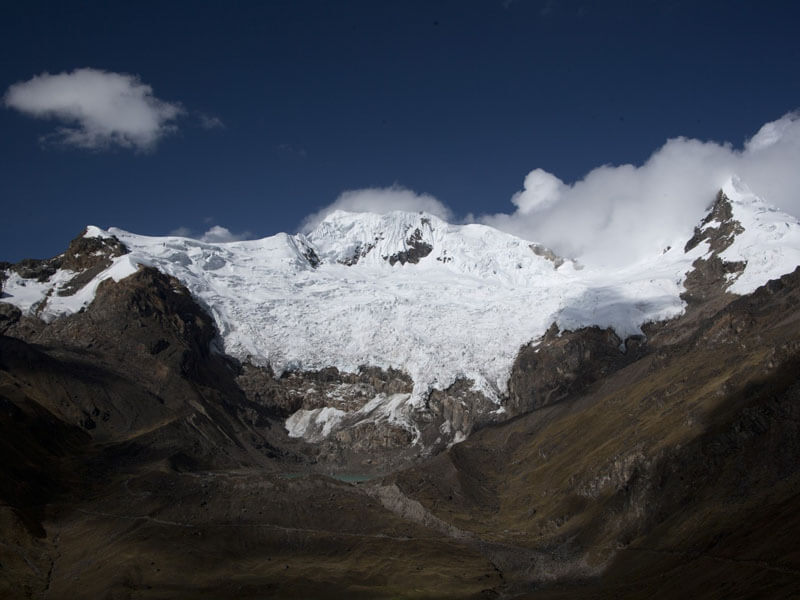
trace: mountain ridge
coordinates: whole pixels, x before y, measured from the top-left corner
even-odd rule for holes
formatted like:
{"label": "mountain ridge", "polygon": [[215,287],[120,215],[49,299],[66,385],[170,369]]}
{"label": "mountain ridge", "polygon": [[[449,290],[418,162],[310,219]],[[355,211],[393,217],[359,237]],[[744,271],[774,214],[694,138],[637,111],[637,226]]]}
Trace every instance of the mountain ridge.
{"label": "mountain ridge", "polygon": [[[752,213],[773,247],[755,262],[743,241],[748,222],[723,190],[698,226],[687,255],[683,239],[674,254],[693,263],[677,293],[681,312],[673,318],[642,324],[641,333],[624,337],[608,326],[562,327],[567,318],[602,317],[643,300],[619,285],[586,285],[564,318],[515,352],[502,412],[466,378],[430,391],[418,405],[411,401],[415,383],[407,372],[362,365],[352,373],[329,367],[277,371],[223,353],[217,318],[196,290],[220,284],[207,273],[234,272],[224,246],[145,240],[149,255],[136,247],[142,238],[80,238],[66,251],[79,270],[59,269],[66,257],[3,267],[15,291],[42,294],[26,308],[0,301],[0,517],[4,533],[0,551],[0,594],[15,597],[264,597],[592,598],[751,597],[759,592],[790,598],[800,589],[800,566],[796,554],[798,467],[799,268],[741,296],[728,290],[753,267],[760,278],[784,262],[791,245],[779,246],[793,232],[770,210]],[[415,299],[423,271],[443,272],[433,250],[416,263],[371,258],[376,264],[311,263],[289,236],[252,243],[251,264],[259,251],[273,252],[277,272],[299,274],[286,289],[297,291],[304,279],[318,286],[342,276],[350,293],[375,273],[408,275],[394,291]],[[76,303],[71,315],[41,319],[50,302]],[[198,279],[184,281],[155,267],[175,263]],[[69,296],[76,278],[99,266],[100,272]],[[551,279],[560,269],[541,256],[535,262]],[[676,275],[671,254],[658,282]],[[94,285],[94,299],[84,306],[79,293]],[[409,237],[403,224],[396,237],[399,249]],[[166,260],[183,251],[189,263]],[[591,269],[576,274],[591,284]],[[489,291],[506,288],[479,280]],[[112,275],[136,266],[117,282]]]}
{"label": "mountain ridge", "polygon": [[[44,276],[32,281],[11,267],[4,283],[4,301],[13,303],[26,314],[47,320],[84,310],[104,279],[122,280],[143,266],[153,267],[178,280],[211,316],[218,330],[213,346],[239,362],[270,370],[274,377],[289,372],[311,372],[333,367],[344,373],[357,373],[364,367],[403,371],[410,377],[413,389],[338,406],[313,404],[298,410],[286,423],[291,435],[316,439],[364,424],[385,422],[409,430],[415,443],[425,438],[418,427],[431,393],[466,386],[488,420],[503,419],[511,396],[508,384],[520,351],[538,353],[538,345],[555,323],[558,333],[592,327],[613,332],[623,352],[627,341],[643,335],[642,326],[680,316],[697,295],[742,294],[800,264],[800,223],[760,201],[735,177],[727,182],[689,241],[679,240],[663,252],[620,269],[581,268],[572,260],[559,258],[542,247],[484,225],[451,225],[432,215],[397,211],[385,214],[331,212],[308,234],[282,234],[246,242],[206,243],[186,238],[141,236],[113,228],[89,227],[68,255],[81,255],[80,244],[92,246],[96,261],[82,273],[49,263]],[[447,426],[441,433],[450,443],[463,439],[470,431]],[[516,399],[511,404],[527,407],[528,402]]]}

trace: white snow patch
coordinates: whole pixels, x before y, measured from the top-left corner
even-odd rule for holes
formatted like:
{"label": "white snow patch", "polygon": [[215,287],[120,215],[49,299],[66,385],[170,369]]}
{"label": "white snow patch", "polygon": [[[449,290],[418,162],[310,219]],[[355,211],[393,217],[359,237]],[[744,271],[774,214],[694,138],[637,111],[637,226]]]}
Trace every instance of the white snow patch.
{"label": "white snow patch", "polygon": [[338,425],[347,414],[346,412],[332,407],[324,407],[319,409],[309,410],[299,410],[290,416],[286,421],[285,425],[290,437],[298,438],[301,437],[309,441],[319,441],[327,437],[335,426]]}
{"label": "white snow patch", "polygon": [[452,441],[448,444],[448,448],[450,448],[455,445],[464,441],[467,437],[463,432],[459,431],[457,431]]}
{"label": "white snow patch", "polygon": [[410,418],[411,407],[409,403],[410,394],[393,394],[389,395],[381,393],[377,395],[357,411],[347,412],[331,407],[309,410],[301,409],[292,414],[286,421],[285,425],[290,437],[301,437],[311,442],[317,442],[329,436],[332,432],[345,427],[351,427],[365,423],[375,423],[386,422],[418,434]]}
{"label": "white snow patch", "polygon": [[77,273],[64,269],[59,270],[45,282],[39,282],[34,279],[24,279],[14,272],[9,272],[9,278],[4,282],[2,301],[12,303],[25,313],[37,316],[47,322],[57,317],[76,313],[90,304],[95,296],[97,288],[102,281],[110,278],[117,282],[137,271],[139,263],[132,260],[130,255],[123,255],[113,260],[112,264],[75,293],[68,296],[61,296],[57,294]]}
{"label": "white snow patch", "polygon": [[86,231],[82,237],[89,238],[108,238],[112,237],[109,233],[96,226],[90,225],[86,227]]}

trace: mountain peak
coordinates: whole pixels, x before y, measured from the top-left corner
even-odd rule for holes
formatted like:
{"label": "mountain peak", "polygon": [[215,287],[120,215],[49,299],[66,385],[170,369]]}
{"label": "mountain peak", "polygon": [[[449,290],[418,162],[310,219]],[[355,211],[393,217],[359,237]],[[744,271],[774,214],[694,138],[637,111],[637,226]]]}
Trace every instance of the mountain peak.
{"label": "mountain peak", "polygon": [[322,261],[351,266],[363,261],[378,265],[382,260],[390,265],[411,263],[416,264],[431,253],[434,247],[434,238],[440,236],[448,227],[447,223],[430,214],[398,211],[383,214],[346,212],[338,210],[328,215],[306,238],[314,245]]}
{"label": "mountain peak", "polygon": [[[731,219],[738,223],[738,227],[732,232],[730,243],[718,254],[722,260],[731,263],[743,263],[745,267],[741,274],[730,276],[728,291],[741,295],[750,293],[767,281],[792,271],[800,262],[800,222],[795,218],[781,211],[752,192],[738,176],[732,176],[722,188],[720,195],[730,203]],[[718,224],[712,221],[705,225],[707,229]]]}

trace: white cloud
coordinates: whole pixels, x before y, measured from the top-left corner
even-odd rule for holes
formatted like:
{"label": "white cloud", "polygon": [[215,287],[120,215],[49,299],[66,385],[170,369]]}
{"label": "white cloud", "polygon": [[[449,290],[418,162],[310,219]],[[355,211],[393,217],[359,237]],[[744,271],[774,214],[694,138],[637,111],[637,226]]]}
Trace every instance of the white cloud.
{"label": "white cloud", "polygon": [[195,234],[193,230],[189,227],[181,226],[169,232],[169,236],[185,237],[195,239],[208,243],[224,243],[252,239],[252,234],[248,230],[240,233],[233,233],[228,228],[218,225],[214,225],[202,234]]}
{"label": "white cloud", "polygon": [[790,113],[775,121],[767,123],[751,138],[745,144],[745,150],[752,153],[765,149],[787,139],[787,132],[791,135],[791,129],[796,125],[796,121],[798,117],[798,113]]}
{"label": "white cloud", "polygon": [[137,76],[87,68],[54,74],[44,73],[29,80],[11,85],[3,98],[5,105],[35,118],[54,119],[64,124],[46,139],[81,148],[100,149],[116,145],[139,150],[151,150],[163,136],[176,130],[173,121],[184,112],[180,104],[166,102],[155,97],[150,86],[142,83]]}
{"label": "white cloud", "polygon": [[369,188],[345,191],[331,204],[304,219],[302,226],[302,231],[310,231],[329,214],[337,209],[352,212],[369,212],[381,214],[397,210],[412,212],[426,212],[447,220],[452,219],[452,213],[448,207],[431,195],[425,194],[419,194],[397,185],[386,188]]}
{"label": "white cloud", "polygon": [[222,226],[215,225],[208,229],[199,239],[204,242],[213,243],[221,243],[239,241],[251,238],[252,236],[250,232],[246,231],[237,234]]}
{"label": "white cloud", "polygon": [[587,264],[622,265],[660,251],[689,234],[727,178],[737,174],[757,195],[795,216],[800,216],[800,114],[790,113],[778,120],[767,124],[738,150],[730,145],[684,138],[670,139],[642,165],[602,166],[591,171],[583,179],[568,185],[546,171],[535,169],[525,178],[524,189],[510,199],[517,209],[512,213],[490,215],[480,218],[483,222],[550,247],[559,254],[576,258]]}
{"label": "white cloud", "polygon": [[562,181],[557,177],[541,169],[537,168],[527,175],[524,182],[524,189],[513,196],[511,200],[517,207],[518,213],[527,215],[534,211],[542,209],[552,205],[558,201],[566,187]]}

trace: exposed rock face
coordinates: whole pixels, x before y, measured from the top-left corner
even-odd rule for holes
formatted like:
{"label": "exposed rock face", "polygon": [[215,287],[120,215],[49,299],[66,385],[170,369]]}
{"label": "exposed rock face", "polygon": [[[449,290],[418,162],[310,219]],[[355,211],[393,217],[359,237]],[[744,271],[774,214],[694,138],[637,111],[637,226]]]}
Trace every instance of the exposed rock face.
{"label": "exposed rock face", "polygon": [[374,248],[381,238],[376,237],[373,243],[359,244],[355,247],[350,255],[337,261],[341,264],[352,266],[358,263],[360,259],[366,257]]}
{"label": "exposed rock face", "polygon": [[13,265],[9,264],[7,270],[13,270],[25,279],[35,279],[39,281],[45,281],[55,273],[60,265],[60,257],[44,260],[36,259],[24,259]]}
{"label": "exposed rock face", "polygon": [[421,258],[428,256],[433,251],[433,246],[427,242],[423,240],[423,235],[420,229],[416,228],[405,241],[406,249],[385,258],[392,266],[399,262],[402,266],[407,263],[417,264]]}
{"label": "exposed rock face", "polygon": [[[112,258],[128,253],[127,248],[114,237],[86,237],[86,229],[81,235],[74,239],[64,253],[49,259],[25,259],[15,264],[0,263],[0,299],[3,298],[2,286],[12,271],[22,279],[32,279],[39,283],[47,282],[58,272],[69,275],[71,279],[59,281],[58,288],[51,288],[43,299],[35,307],[35,316],[40,316],[45,309],[54,292],[61,297],[71,296],[83,288],[104,270],[112,264]],[[23,327],[18,329],[17,334],[22,334],[24,328],[30,334],[41,329],[38,319],[26,317],[15,318],[14,322],[21,321]],[[11,325],[7,319],[0,319],[0,333]]]}
{"label": "exposed rock face", "polygon": [[309,451],[315,462],[327,472],[340,470],[363,472],[382,471],[409,460],[418,454],[419,449],[412,446],[414,439],[413,421],[392,422],[388,405],[396,398],[408,399],[414,384],[406,374],[393,369],[385,370],[373,367],[363,367],[356,373],[344,373],[333,367],[317,371],[291,371],[276,379],[270,368],[244,364],[236,380],[249,399],[268,410],[274,417],[286,422],[293,436],[314,443]]}
{"label": "exposed rock face", "polygon": [[9,328],[19,322],[21,318],[21,311],[16,307],[8,303],[0,302],[0,335],[4,334]]}
{"label": "exposed rock face", "polygon": [[312,410],[328,406],[345,411],[354,411],[359,409],[378,394],[410,394],[413,383],[405,373],[392,369],[386,371],[373,367],[362,367],[358,373],[343,373],[334,367],[327,368],[319,371],[290,371],[276,379],[270,367],[257,367],[250,364],[244,364],[237,381],[250,399],[272,408],[276,414],[286,417],[300,409]]}
{"label": "exposed rock face", "polygon": [[721,189],[710,209],[702,221],[700,226],[695,228],[693,237],[686,244],[683,251],[687,252],[694,248],[702,241],[709,241],[710,250],[717,255],[731,245],[735,235],[743,231],[741,224],[733,218],[733,212],[730,201]]}
{"label": "exposed rock face", "polygon": [[303,255],[313,269],[314,268],[318,267],[321,261],[315,251],[311,248],[306,248]]}
{"label": "exposed rock face", "polygon": [[640,358],[644,351],[642,339],[628,339],[624,344],[612,329],[587,328],[559,333],[555,323],[541,340],[521,348],[514,365],[509,383],[508,411],[513,415],[524,413],[558,402],[584,391],[588,386]]}
{"label": "exposed rock face", "polygon": [[406,405],[414,385],[406,373],[391,369],[386,371],[373,367],[362,367],[358,373],[343,373],[334,368],[313,372],[289,372],[276,380],[269,369],[244,365],[237,381],[251,400],[264,406],[278,417],[284,418],[291,435],[313,443],[315,460],[327,471],[383,472],[440,451],[453,443],[464,439],[474,430],[498,419],[497,406],[473,388],[473,381],[460,379],[445,390],[432,390],[424,406],[414,408]]}
{"label": "exposed rock face", "polygon": [[86,237],[86,231],[72,241],[67,250],[61,257],[62,261],[60,267],[74,271],[83,271],[101,265],[105,268],[111,264],[110,259],[128,253],[127,248],[115,237]]}
{"label": "exposed rock face", "polygon": [[25,259],[15,264],[5,263],[3,270],[12,270],[25,279],[35,279],[40,282],[48,280],[58,269],[65,269],[76,272],[76,276],[58,293],[65,296],[73,294],[101,271],[111,265],[111,258],[127,253],[125,246],[114,237],[107,238],[101,237],[86,237],[86,230],[70,243],[68,249],[62,254],[49,259]]}
{"label": "exposed rock face", "polygon": [[[196,446],[192,460],[197,464],[225,463],[258,448],[267,449],[272,445],[266,441],[269,412],[259,405],[249,402],[235,384],[236,367],[221,356],[211,352],[210,345],[216,334],[213,322],[177,281],[153,269],[145,268],[118,283],[108,280],[98,287],[96,299],[86,311],[36,327],[28,325],[35,319],[21,318],[7,327],[5,333],[21,340],[17,344],[37,344],[29,350],[34,359],[22,360],[19,350],[3,353],[6,369],[44,392],[36,402],[65,422],[82,428],[98,441],[112,442],[145,436],[182,437],[178,430],[192,420],[194,428],[209,428],[208,443]],[[252,433],[250,450],[240,445],[232,431],[256,426]]]}
{"label": "exposed rock face", "polygon": [[422,444],[431,449],[431,453],[435,453],[467,437],[474,431],[490,423],[505,419],[509,415],[496,413],[499,407],[490,401],[481,393],[473,389],[473,381],[466,379],[459,379],[446,389],[431,391],[427,404],[427,409],[424,419],[430,420],[431,426],[423,430]]}
{"label": "exposed rock face", "polygon": [[717,309],[731,300],[731,296],[724,297],[726,288],[732,275],[742,272],[746,264],[738,262],[726,262],[719,255],[732,244],[735,236],[743,231],[741,224],[733,218],[733,211],[729,200],[721,190],[711,209],[684,248],[686,253],[702,242],[708,243],[711,254],[707,257],[696,260],[684,283],[686,291],[681,297],[693,308],[700,304],[706,304],[709,310]]}
{"label": "exposed rock face", "polygon": [[142,268],[135,274],[117,283],[109,279],[101,283],[88,315],[76,315],[55,321],[42,331],[34,341],[49,345],[61,345],[89,349],[112,356],[143,357],[163,365],[177,365],[183,375],[200,375],[199,364],[210,355],[210,345],[216,334],[214,322],[197,304],[186,289],[178,280],[151,268]]}
{"label": "exposed rock face", "polygon": [[564,259],[556,254],[550,249],[538,244],[531,244],[530,247],[534,254],[545,258],[553,263],[553,268],[557,269],[564,264]]}

